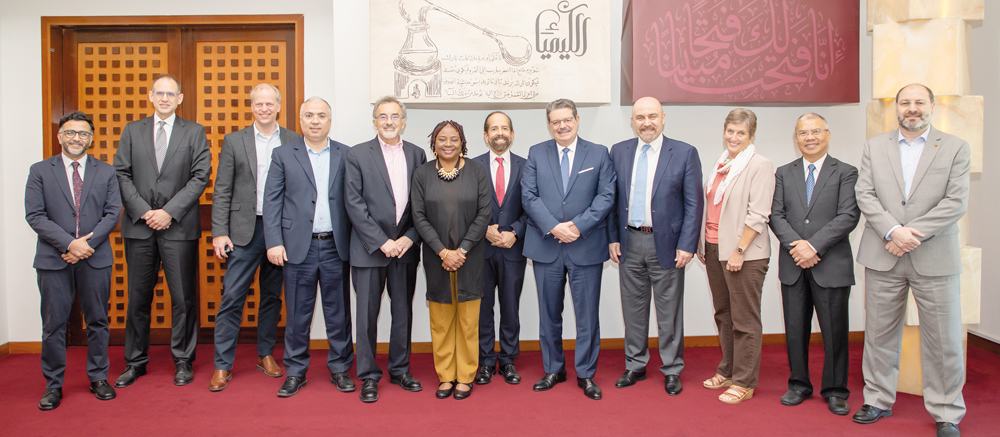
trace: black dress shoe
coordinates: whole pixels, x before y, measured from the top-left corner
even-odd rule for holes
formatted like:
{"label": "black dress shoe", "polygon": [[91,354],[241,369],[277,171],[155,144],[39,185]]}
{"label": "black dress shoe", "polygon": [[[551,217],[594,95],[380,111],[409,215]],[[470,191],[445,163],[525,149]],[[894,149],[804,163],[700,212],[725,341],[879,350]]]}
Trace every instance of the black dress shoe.
{"label": "black dress shoe", "polygon": [[[439,384],[439,388],[436,390],[435,395],[438,399],[445,399],[451,397],[454,390],[454,388],[457,383],[455,380],[450,382],[443,382]],[[451,386],[446,389],[441,389],[440,387],[445,384],[450,384]]]}
{"label": "black dress shoe", "polygon": [[283,398],[287,398],[295,395],[301,387],[304,387],[307,383],[306,377],[300,377],[288,376],[278,391],[277,396]]}
{"label": "black dress shoe", "polygon": [[787,406],[796,406],[800,404],[812,396],[812,392],[804,392],[792,389],[789,389],[780,399],[781,404]]}
{"label": "black dress shoe", "polygon": [[567,372],[563,371],[556,374],[547,374],[536,383],[533,387],[533,391],[539,392],[549,390],[554,388],[555,384],[565,382],[567,378],[566,377],[566,373]]}
{"label": "black dress shoe", "polygon": [[38,409],[45,411],[53,410],[59,406],[62,396],[62,392],[61,388],[48,388],[45,392],[38,405]]}
{"label": "black dress shoe", "polygon": [[343,392],[351,392],[355,391],[355,385],[353,381],[347,372],[339,372],[331,375],[331,383],[336,386],[337,390]]}
{"label": "black dress shoe", "polygon": [[116,393],[113,387],[105,380],[99,380],[101,381],[92,382],[90,385],[90,392],[95,394],[95,397],[99,400],[110,400],[116,398]]}
{"label": "black dress shoe", "polygon": [[615,386],[617,388],[623,388],[635,385],[637,381],[641,381],[646,379],[646,371],[639,372],[635,372],[630,370],[626,370],[620,378],[616,381]]}
{"label": "black dress shoe", "polygon": [[378,401],[378,382],[373,379],[366,379],[363,383],[362,387],[360,391],[360,401],[367,403],[372,403]]}
{"label": "black dress shoe", "polygon": [[829,410],[833,413],[837,415],[844,416],[849,413],[849,405],[846,400],[846,399],[834,396],[830,396],[832,397],[827,398],[828,406]]}
{"label": "black dress shoe", "polygon": [[127,366],[123,372],[116,380],[115,387],[120,388],[129,386],[135,383],[140,376],[146,375],[146,368],[143,366]]}
{"label": "black dress shoe", "polygon": [[492,377],[496,372],[496,366],[481,366],[475,376],[475,383],[480,385],[484,385],[488,384],[492,381]]}
{"label": "black dress shoe", "polygon": [[854,422],[864,424],[869,424],[874,423],[883,417],[888,417],[892,415],[891,409],[883,410],[867,404],[865,404],[859,411],[854,414],[853,419]]}
{"label": "black dress shoe", "polygon": [[192,368],[191,363],[187,362],[178,362],[176,365],[176,369],[174,381],[174,386],[182,386],[190,384],[193,380],[193,372]]}
{"label": "black dress shoe", "polygon": [[390,383],[393,384],[398,385],[402,388],[407,391],[414,392],[418,392],[422,390],[422,385],[411,374],[407,373],[402,374],[398,376],[390,375]]}
{"label": "black dress shoe", "polygon": [[948,422],[936,422],[936,437],[960,437],[960,432],[956,425],[952,423]]}
{"label": "black dress shoe", "polygon": [[583,389],[585,395],[589,398],[595,400],[601,400],[602,396],[601,390],[594,381],[594,378],[577,378],[578,386]]}
{"label": "black dress shoe", "polygon": [[500,366],[500,374],[504,376],[504,381],[509,384],[513,384],[515,385],[521,383],[521,377],[517,372],[513,363]]}
{"label": "black dress shoe", "polygon": [[470,388],[466,391],[462,391],[457,389],[457,384],[453,386],[455,389],[453,393],[454,400],[462,400],[467,398],[471,396],[471,393],[473,389],[473,384],[468,384],[462,383],[462,385],[466,385]]}
{"label": "black dress shoe", "polygon": [[680,394],[682,390],[682,385],[678,375],[667,375],[665,381],[665,391],[671,396],[676,396]]}

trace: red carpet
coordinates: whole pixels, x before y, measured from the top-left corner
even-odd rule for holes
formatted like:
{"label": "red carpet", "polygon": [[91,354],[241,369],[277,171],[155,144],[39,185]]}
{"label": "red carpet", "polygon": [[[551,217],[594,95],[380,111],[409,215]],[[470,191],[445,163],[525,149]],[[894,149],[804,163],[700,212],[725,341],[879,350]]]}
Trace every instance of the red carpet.
{"label": "red carpet", "polygon": [[[433,393],[437,383],[430,354],[413,354],[411,373],[423,383],[424,391],[412,394],[388,383],[388,376],[380,382],[380,401],[364,405],[355,393],[339,393],[329,382],[324,351],[313,351],[308,385],[292,398],[278,399],[275,394],[283,379],[270,379],[255,369],[254,345],[239,345],[235,374],[228,388],[216,394],[207,390],[213,369],[211,344],[198,346],[194,383],[184,387],[172,386],[173,367],[167,346],[153,347],[149,372],[133,386],[118,390],[118,399],[102,402],[89,393],[85,369],[85,347],[71,347],[62,404],[56,411],[42,412],[36,406],[44,390],[38,355],[10,355],[0,359],[1,387],[0,436],[54,435],[328,435],[345,432],[349,435],[509,435],[585,436],[594,435],[719,436],[934,436],[935,428],[919,397],[900,393],[891,417],[870,425],[854,424],[849,417],[831,415],[818,393],[822,359],[822,347],[813,346],[811,365],[817,395],[796,407],[781,406],[778,399],[786,391],[787,358],[783,347],[764,347],[760,385],[751,400],[735,406],[718,402],[719,391],[703,389],[701,381],[712,376],[721,354],[717,348],[686,348],[683,394],[674,398],[665,394],[654,351],[648,380],[626,389],[616,389],[613,384],[623,370],[623,350],[602,350],[596,381],[604,391],[603,401],[585,399],[570,368],[568,381],[545,393],[532,392],[531,387],[543,374],[540,352],[524,352],[516,363],[524,381],[515,387],[497,378],[487,386],[477,386],[471,398],[463,401],[435,399]],[[967,384],[964,393],[969,413],[960,426],[964,436],[994,436],[1000,434],[1000,360],[996,355],[970,346]],[[850,404],[853,412],[862,406],[861,344],[851,347]],[[112,381],[124,369],[122,346],[110,348]],[[380,365],[385,369],[385,356],[380,356]],[[567,350],[569,364],[573,353]]]}

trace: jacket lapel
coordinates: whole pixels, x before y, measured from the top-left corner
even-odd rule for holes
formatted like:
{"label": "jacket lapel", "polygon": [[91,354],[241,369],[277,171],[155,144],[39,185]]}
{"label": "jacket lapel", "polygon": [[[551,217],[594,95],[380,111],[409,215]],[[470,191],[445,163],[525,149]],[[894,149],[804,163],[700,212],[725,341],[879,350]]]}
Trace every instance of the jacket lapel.
{"label": "jacket lapel", "polygon": [[905,189],[905,184],[902,171],[901,155],[899,149],[899,133],[897,129],[894,135],[890,135],[889,142],[886,146],[890,167],[893,172],[899,188],[903,195],[904,200],[908,194]]}
{"label": "jacket lapel", "polygon": [[395,201],[394,195],[384,156],[382,152],[380,143],[377,137],[370,145],[370,150],[374,164],[382,176],[388,191],[393,200]]}
{"label": "jacket lapel", "polygon": [[87,167],[84,178],[81,196],[81,209],[89,194],[90,189],[96,176],[97,168],[97,160],[92,156],[88,156],[87,161]]}
{"label": "jacket lapel", "polygon": [[[492,154],[488,151],[487,153],[476,158],[473,159],[482,165],[486,169],[492,191],[492,197],[494,204],[498,207],[501,205],[498,200],[497,194],[495,189],[496,185],[494,178],[493,172],[491,166],[491,162]],[[511,165],[508,163],[507,168]]]}
{"label": "jacket lapel", "polygon": [[256,150],[256,142],[253,125],[244,131],[246,132],[242,136],[243,140],[242,140],[244,147],[254,180],[257,181],[257,166],[258,166]]}
{"label": "jacket lapel", "polygon": [[509,193],[513,190],[520,190],[520,185],[515,183],[518,179],[520,171],[523,166],[523,162],[518,160],[511,152],[510,165],[507,167],[510,172],[506,189],[504,203],[511,197]]}
{"label": "jacket lapel", "polygon": [[565,190],[562,183],[560,159],[560,147],[553,139],[549,148],[548,146],[548,152],[551,170],[554,180],[556,186],[563,195],[564,198],[567,190]]}
{"label": "jacket lapel", "polygon": [[[170,138],[167,151],[161,165],[161,169],[166,167],[174,155],[176,154],[181,142],[181,138],[187,122],[179,117],[175,117],[174,125],[171,131]],[[154,166],[155,164],[155,149],[153,149],[154,153]]]}
{"label": "jacket lapel", "polygon": [[920,157],[917,168],[915,171],[911,185],[911,192],[915,190],[933,161],[939,149],[940,139],[940,132],[930,126],[930,131]]}
{"label": "jacket lapel", "polygon": [[[812,197],[816,198],[825,185],[831,178],[832,174],[837,171],[837,160],[828,155],[827,156],[814,187]],[[808,216],[811,210],[816,203],[814,199],[810,199],[805,215]],[[803,191],[803,197],[805,190],[805,183],[801,176]],[[801,171],[798,175],[805,175]]]}
{"label": "jacket lapel", "polygon": [[[66,170],[62,159],[62,155],[61,153],[52,158],[52,169],[55,177],[70,206],[71,209],[75,210],[75,201],[69,185],[69,181],[67,177]],[[89,161],[92,158],[88,158]]]}
{"label": "jacket lapel", "polygon": [[328,193],[334,192],[334,183],[337,179],[340,168],[340,161],[342,158],[342,154],[339,145],[333,141],[328,139],[330,150],[330,168],[328,182]]}
{"label": "jacket lapel", "polygon": [[[137,147],[132,148],[133,155],[137,152],[144,154],[151,164],[151,168],[159,174],[159,171],[157,167],[155,155],[154,130],[154,126],[157,119],[155,115],[143,119],[140,128],[140,138],[136,143]],[[133,157],[133,163],[135,160]]]}
{"label": "jacket lapel", "polygon": [[637,138],[636,140],[629,144],[626,150],[627,155],[626,164],[627,162],[625,179],[624,183],[626,188],[623,194],[625,205],[631,206],[631,188],[630,190],[633,176],[633,168],[635,164],[635,156],[639,141]]}
{"label": "jacket lapel", "polygon": [[[582,169],[585,159],[590,148],[588,143],[583,140],[578,138],[576,151],[573,160],[573,164],[568,185],[570,186],[565,190],[564,199],[572,188],[576,180],[579,173]],[[599,171],[596,168],[592,171]]]}
{"label": "jacket lapel", "polygon": [[303,141],[293,146],[294,156],[303,168],[307,176],[308,181],[313,185],[315,190],[316,187],[315,175],[312,169],[311,163],[306,149],[308,146]]}
{"label": "jacket lapel", "polygon": [[802,157],[794,161],[792,166],[791,185],[795,189],[795,194],[801,206],[805,209],[807,208],[807,199],[805,185],[805,174],[802,165]]}
{"label": "jacket lapel", "polygon": [[673,143],[668,140],[664,135],[663,138],[660,151],[658,158],[657,166],[654,172],[653,186],[651,193],[655,193],[659,185],[663,178],[663,174],[667,167],[672,156],[673,148]]}

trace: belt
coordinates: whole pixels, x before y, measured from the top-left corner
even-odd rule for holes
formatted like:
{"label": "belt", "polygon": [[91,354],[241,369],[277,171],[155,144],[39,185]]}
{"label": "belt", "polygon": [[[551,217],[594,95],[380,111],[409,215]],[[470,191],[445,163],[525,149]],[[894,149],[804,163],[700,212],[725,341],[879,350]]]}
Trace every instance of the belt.
{"label": "belt", "polygon": [[629,225],[628,228],[634,230],[649,234],[653,233],[653,228],[651,227],[637,227]]}
{"label": "belt", "polygon": [[262,215],[256,215],[256,220],[261,220],[262,222],[263,218]]}
{"label": "belt", "polygon": [[313,239],[324,240],[333,238],[333,232],[331,231],[332,232],[313,233],[312,236]]}

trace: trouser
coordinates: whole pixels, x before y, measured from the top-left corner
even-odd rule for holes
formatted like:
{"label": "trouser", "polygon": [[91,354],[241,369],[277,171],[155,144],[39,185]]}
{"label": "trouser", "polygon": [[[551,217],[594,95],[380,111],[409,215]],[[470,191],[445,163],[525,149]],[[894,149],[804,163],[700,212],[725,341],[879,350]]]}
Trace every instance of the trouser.
{"label": "trouser", "polygon": [[[526,260],[512,261],[505,259],[501,250],[497,248],[492,256],[485,259],[484,268],[484,294],[480,305],[479,324],[479,362],[480,366],[493,367],[498,361],[500,365],[512,364],[519,354],[519,334],[520,330],[519,311],[519,303],[525,275]],[[499,333],[500,353],[495,352],[496,333],[494,303],[499,300],[500,320]]]}
{"label": "trouser", "polygon": [[62,388],[66,364],[66,331],[72,308],[75,293],[86,321],[88,351],[87,356],[87,373],[90,381],[94,382],[107,379],[109,368],[108,349],[109,333],[107,305],[110,297],[110,287],[111,267],[93,268],[84,259],[61,270],[36,270],[41,302],[40,308],[43,327],[41,358],[42,373],[46,380],[46,388]]}
{"label": "trouser", "polygon": [[451,304],[428,302],[431,334],[435,369],[441,382],[455,381],[465,384],[472,384],[477,367],[479,328],[480,299],[463,302],[458,302],[457,287],[452,287]]}

